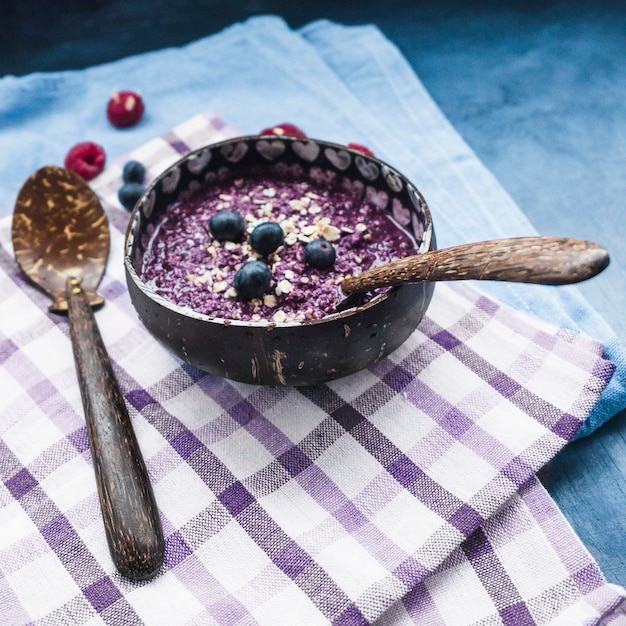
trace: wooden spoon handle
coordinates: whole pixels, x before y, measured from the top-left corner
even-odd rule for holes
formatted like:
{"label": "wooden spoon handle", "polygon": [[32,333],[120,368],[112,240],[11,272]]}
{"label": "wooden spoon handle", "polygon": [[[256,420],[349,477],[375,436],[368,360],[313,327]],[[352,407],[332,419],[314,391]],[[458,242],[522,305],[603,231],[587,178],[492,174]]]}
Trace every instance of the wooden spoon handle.
{"label": "wooden spoon handle", "polygon": [[597,244],[583,240],[551,237],[520,237],[467,244],[411,256],[364,271],[360,275],[346,278],[341,285],[345,294],[362,292],[378,287],[390,286],[419,281],[488,280],[554,285],[571,284],[591,278],[604,269],[609,263],[608,252]]}
{"label": "wooden spoon handle", "polygon": [[123,396],[118,385],[92,310],[78,280],[69,279],[67,283],[68,312],[72,344],[85,414],[97,485],[107,539],[113,560],[121,574],[133,580],[143,580],[154,576],[162,566],[164,555],[164,543],[161,523],[145,464],[130,419]]}

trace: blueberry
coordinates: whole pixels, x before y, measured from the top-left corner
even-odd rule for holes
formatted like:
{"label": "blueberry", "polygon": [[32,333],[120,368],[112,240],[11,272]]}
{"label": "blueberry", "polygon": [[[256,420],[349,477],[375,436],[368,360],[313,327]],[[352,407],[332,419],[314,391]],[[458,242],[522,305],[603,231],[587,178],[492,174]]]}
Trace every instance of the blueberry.
{"label": "blueberry", "polygon": [[233,211],[225,210],[221,210],[210,218],[209,227],[211,233],[216,240],[223,242],[223,241],[240,242],[243,238],[245,227],[245,222],[241,215]]}
{"label": "blueberry", "polygon": [[118,191],[118,198],[123,207],[131,211],[145,190],[144,185],[134,182],[129,182],[123,184]]}
{"label": "blueberry", "polygon": [[276,250],[284,241],[284,231],[278,223],[274,222],[264,222],[256,226],[250,234],[250,244],[252,249],[263,256],[267,256]]}
{"label": "blueberry", "polygon": [[336,251],[333,244],[323,239],[315,239],[307,244],[305,248],[305,261],[312,267],[318,269],[327,269],[333,266],[336,258]]}
{"label": "blueberry", "polygon": [[271,271],[265,263],[257,260],[252,260],[245,263],[237,272],[234,279],[234,287],[240,299],[247,301],[256,298],[262,298],[264,294],[268,291],[272,278]]}
{"label": "blueberry", "polygon": [[122,177],[124,182],[129,183],[143,183],[145,178],[146,172],[144,165],[138,161],[134,160],[130,160],[123,166]]}

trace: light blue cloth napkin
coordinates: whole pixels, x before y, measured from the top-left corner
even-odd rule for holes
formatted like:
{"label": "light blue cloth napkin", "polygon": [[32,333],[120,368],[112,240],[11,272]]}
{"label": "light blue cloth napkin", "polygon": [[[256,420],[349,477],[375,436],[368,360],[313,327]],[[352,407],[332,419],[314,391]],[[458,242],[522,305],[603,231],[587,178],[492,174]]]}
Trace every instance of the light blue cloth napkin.
{"label": "light blue cloth napkin", "polygon": [[[353,141],[369,146],[379,156],[407,175],[422,190],[433,212],[440,247],[467,241],[534,234],[534,229],[516,205],[448,123],[398,50],[373,26],[349,28],[320,20],[295,33],[278,17],[259,17],[183,47],[163,50],[80,71],[34,74],[20,78],[5,76],[0,82],[0,215],[10,215],[20,186],[32,172],[47,164],[62,164],[67,151],[76,142],[91,140],[104,146],[111,161],[201,111],[213,109],[244,133],[255,133],[268,126],[289,121],[302,127],[310,136],[345,143]],[[482,282],[480,287],[491,295],[519,309],[602,340],[606,346],[606,356],[616,364],[616,373],[580,434],[588,434],[626,406],[626,362],[623,346],[603,319],[573,287],[552,288]],[[120,131],[109,125],[104,112],[107,101],[115,89],[141,90],[148,110],[139,126]]]}

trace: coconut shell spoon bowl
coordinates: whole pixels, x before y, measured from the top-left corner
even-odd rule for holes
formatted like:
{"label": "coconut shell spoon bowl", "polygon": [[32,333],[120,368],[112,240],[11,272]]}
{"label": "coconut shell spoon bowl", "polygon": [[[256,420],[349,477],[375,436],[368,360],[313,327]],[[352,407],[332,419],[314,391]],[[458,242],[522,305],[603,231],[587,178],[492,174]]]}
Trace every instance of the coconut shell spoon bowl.
{"label": "coconut shell spoon bowl", "polygon": [[434,250],[400,259],[364,271],[357,275],[346,278],[341,285],[342,291],[348,297],[337,305],[337,311],[345,310],[357,304],[360,295],[377,288],[398,286],[407,283],[423,281],[489,280],[548,285],[564,285],[577,283],[594,277],[608,266],[610,259],[607,250],[595,242],[578,239],[542,236],[509,238],[471,243],[448,248]]}
{"label": "coconut shell spoon bowl", "polygon": [[18,195],[12,223],[12,239],[16,260],[23,273],[36,285],[52,297],[51,312],[67,314],[77,374],[79,382],[107,542],[115,565],[121,574],[132,580],[143,580],[153,577],[161,568],[164,556],[164,543],[161,523],[147,471],[131,421],[92,310],[105,302],[96,291],[106,267],[110,244],[108,220],[97,197],[83,179],[69,171],[55,166],[47,166],[36,172],[26,181]]}

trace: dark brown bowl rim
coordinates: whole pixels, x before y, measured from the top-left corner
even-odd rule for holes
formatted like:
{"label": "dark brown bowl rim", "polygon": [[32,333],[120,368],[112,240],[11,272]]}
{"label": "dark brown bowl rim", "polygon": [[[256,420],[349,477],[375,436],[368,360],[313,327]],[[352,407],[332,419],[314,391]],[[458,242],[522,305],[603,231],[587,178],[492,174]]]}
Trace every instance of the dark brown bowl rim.
{"label": "dark brown bowl rim", "polygon": [[388,163],[377,157],[368,155],[357,149],[338,143],[311,137],[303,138],[281,135],[243,135],[203,145],[188,152],[172,163],[149,183],[131,212],[124,240],[124,264],[127,275],[142,293],[158,305],[166,308],[182,316],[212,323],[221,326],[234,326],[258,328],[269,330],[276,328],[289,328],[318,325],[339,320],[347,320],[363,311],[376,306],[402,287],[392,287],[383,293],[378,294],[363,304],[313,320],[294,320],[279,322],[266,320],[248,321],[210,316],[174,303],[150,289],[137,274],[131,261],[130,254],[134,237],[133,232],[138,213],[151,192],[170,171],[186,162],[195,154],[207,149],[214,149],[239,141],[254,141],[263,138],[271,138],[296,142],[315,142],[325,147],[344,150],[354,155],[364,158],[384,167],[401,177],[405,184],[410,184],[419,196],[424,215],[424,234],[417,251],[420,254],[429,250],[433,237],[433,221],[429,206],[420,191],[404,174]]}

